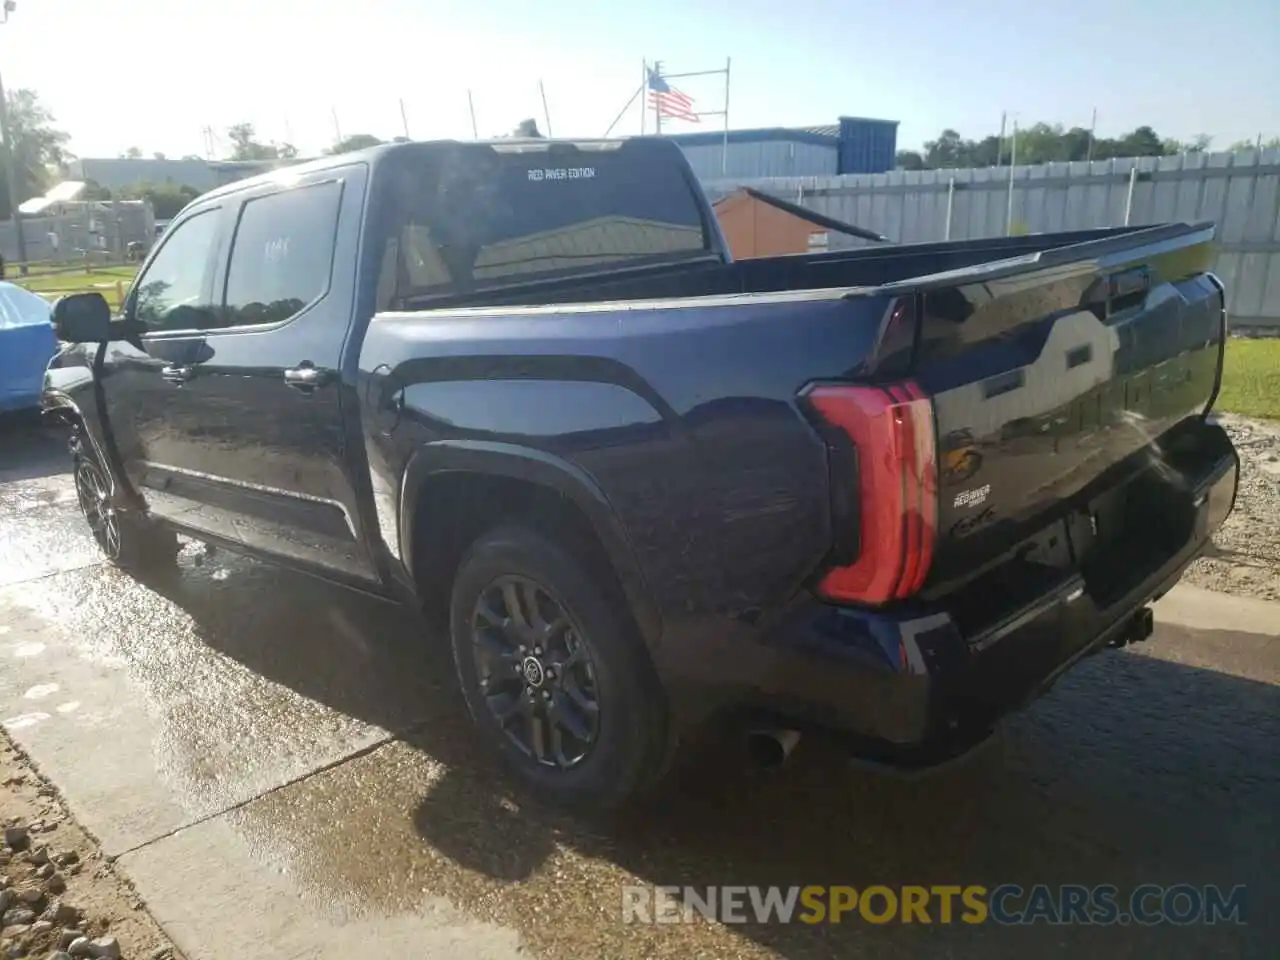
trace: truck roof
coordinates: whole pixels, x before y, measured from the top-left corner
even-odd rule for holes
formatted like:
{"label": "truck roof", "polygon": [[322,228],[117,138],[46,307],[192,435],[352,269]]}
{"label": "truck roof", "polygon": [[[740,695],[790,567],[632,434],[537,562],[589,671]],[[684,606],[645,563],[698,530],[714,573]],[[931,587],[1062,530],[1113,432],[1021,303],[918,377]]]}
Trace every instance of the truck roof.
{"label": "truck roof", "polygon": [[478,148],[489,147],[499,152],[547,151],[560,147],[594,150],[618,149],[631,142],[642,142],[654,149],[668,149],[675,154],[679,154],[679,147],[667,140],[656,137],[630,137],[606,140],[598,138],[499,138],[467,141],[450,139],[423,141],[401,141],[386,143],[349,152],[322,157],[279,168],[221,186],[202,194],[199,199],[204,200],[230,195],[259,186],[361,162],[374,165],[390,154],[405,151],[419,151],[446,148]]}

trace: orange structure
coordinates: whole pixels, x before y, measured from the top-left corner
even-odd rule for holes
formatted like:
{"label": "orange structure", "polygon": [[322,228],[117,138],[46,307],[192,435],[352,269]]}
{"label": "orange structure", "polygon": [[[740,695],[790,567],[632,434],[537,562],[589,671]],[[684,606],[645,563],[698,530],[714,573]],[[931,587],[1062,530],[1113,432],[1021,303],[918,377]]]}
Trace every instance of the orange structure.
{"label": "orange structure", "polygon": [[716,202],[713,207],[734,259],[742,259],[827,251],[832,233],[846,234],[865,241],[886,242],[883,236],[836,220],[749,188],[742,188]]}

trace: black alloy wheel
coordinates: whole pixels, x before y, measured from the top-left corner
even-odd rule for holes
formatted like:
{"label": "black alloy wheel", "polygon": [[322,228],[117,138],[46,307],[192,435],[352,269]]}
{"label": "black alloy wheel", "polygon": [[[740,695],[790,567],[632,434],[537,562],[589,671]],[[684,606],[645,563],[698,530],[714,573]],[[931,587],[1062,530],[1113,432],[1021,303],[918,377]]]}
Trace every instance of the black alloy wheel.
{"label": "black alloy wheel", "polygon": [[120,559],[122,547],[122,535],[119,515],[112,502],[109,482],[101,469],[92,459],[77,456],[75,471],[75,487],[80,508],[100,549],[109,560],[116,561]]}
{"label": "black alloy wheel", "polygon": [[71,448],[73,459],[73,477],[78,503],[95,541],[107,560],[114,565],[140,577],[175,570],[179,544],[173,532],[162,528],[145,515],[122,508],[116,494],[112,478],[96,455],[79,437],[73,437]]}
{"label": "black alloy wheel", "polygon": [[600,695],[589,641],[576,621],[545,585],[525,576],[509,575],[493,580],[477,598],[470,619],[471,641],[477,682],[487,707],[507,739],[525,756],[544,767],[568,771],[584,761],[596,745],[600,727]]}
{"label": "black alloy wheel", "polygon": [[677,740],[667,697],[628,605],[601,556],[560,531],[537,527],[510,522],[480,534],[460,561],[451,586],[450,638],[461,694],[483,740],[520,784],[543,801],[592,813],[629,805],[650,795],[668,769]]}

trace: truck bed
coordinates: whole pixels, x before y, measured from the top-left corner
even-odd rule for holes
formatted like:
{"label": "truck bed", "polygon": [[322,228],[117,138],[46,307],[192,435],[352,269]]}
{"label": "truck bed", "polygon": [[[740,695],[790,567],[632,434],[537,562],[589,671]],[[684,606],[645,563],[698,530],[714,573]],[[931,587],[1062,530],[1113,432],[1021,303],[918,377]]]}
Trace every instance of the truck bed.
{"label": "truck bed", "polygon": [[613,269],[599,276],[590,275],[520,284],[465,295],[447,294],[406,299],[399,307],[413,310],[495,306],[534,306],[736,295],[879,286],[904,282],[1036,255],[1043,264],[1048,254],[1090,243],[1087,253],[1098,255],[1124,246],[1126,238],[1147,240],[1184,231],[1184,224],[1157,227],[1126,227],[1014,237],[912,244],[893,244],[827,253],[759,258],[725,263],[714,257],[682,263],[623,270]]}

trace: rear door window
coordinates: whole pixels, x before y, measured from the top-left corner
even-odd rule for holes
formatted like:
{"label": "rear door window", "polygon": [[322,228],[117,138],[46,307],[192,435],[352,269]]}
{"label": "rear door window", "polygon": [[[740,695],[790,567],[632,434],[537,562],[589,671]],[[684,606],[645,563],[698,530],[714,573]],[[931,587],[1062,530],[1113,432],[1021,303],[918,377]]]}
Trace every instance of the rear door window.
{"label": "rear door window", "polygon": [[[679,159],[668,150],[652,151],[643,148],[666,145],[625,142],[605,148],[556,144],[549,146],[436,145],[393,152],[383,163],[382,217],[386,248],[381,289],[402,296],[483,289],[540,278],[704,255],[709,248],[701,205]],[[384,272],[395,268],[394,283]]]}

